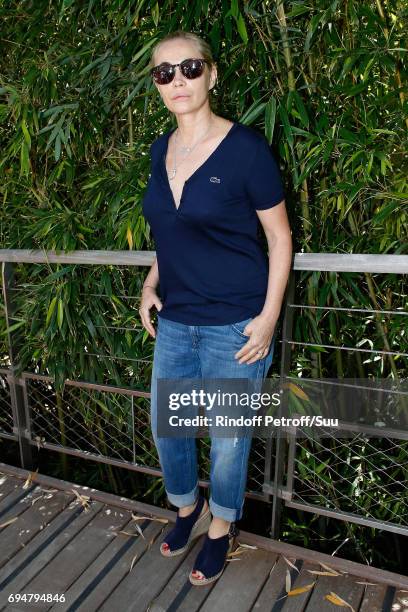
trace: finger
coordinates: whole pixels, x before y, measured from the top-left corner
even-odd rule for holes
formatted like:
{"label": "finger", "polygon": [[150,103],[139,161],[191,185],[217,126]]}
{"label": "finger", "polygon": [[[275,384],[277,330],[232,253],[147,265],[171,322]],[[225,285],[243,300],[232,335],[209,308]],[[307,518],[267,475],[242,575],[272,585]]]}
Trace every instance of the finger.
{"label": "finger", "polygon": [[239,364],[245,363],[249,365],[250,364],[254,363],[258,360],[263,359],[266,354],[266,350],[258,347],[254,347],[248,352],[239,359]]}
{"label": "finger", "polygon": [[253,346],[254,345],[245,345],[237,354],[239,362],[240,363],[241,363],[245,362],[255,354],[257,350],[260,350],[258,348]]}
{"label": "finger", "polygon": [[262,350],[262,347],[259,346],[248,340],[248,341],[236,354],[235,352],[235,357],[240,358],[246,356],[250,353],[252,354],[254,350]]}
{"label": "finger", "polygon": [[250,365],[257,362],[258,361],[264,358],[263,354],[262,356],[258,354],[257,353],[254,357],[246,361],[246,365]]}
{"label": "finger", "polygon": [[157,310],[159,311],[161,310],[163,306],[162,303],[158,297],[156,300],[155,298],[154,304]]}
{"label": "finger", "polygon": [[150,313],[149,309],[145,308],[139,310],[140,313],[142,324],[151,336],[155,338],[156,337],[156,333],[150,319]]}
{"label": "finger", "polygon": [[238,351],[235,353],[234,357],[237,359],[247,354],[248,350],[249,350],[253,347],[252,346],[249,341]]}
{"label": "finger", "polygon": [[263,345],[258,342],[255,344],[248,341],[236,354],[235,352],[235,357],[239,358],[248,355],[248,353],[252,353],[254,350],[262,352],[264,356],[268,352],[270,345],[270,340],[266,345],[264,341]]}
{"label": "finger", "polygon": [[264,359],[267,355],[269,351],[269,347],[267,347],[262,350],[263,349],[259,349],[256,354],[252,359],[248,361],[248,364],[253,363],[256,361]]}

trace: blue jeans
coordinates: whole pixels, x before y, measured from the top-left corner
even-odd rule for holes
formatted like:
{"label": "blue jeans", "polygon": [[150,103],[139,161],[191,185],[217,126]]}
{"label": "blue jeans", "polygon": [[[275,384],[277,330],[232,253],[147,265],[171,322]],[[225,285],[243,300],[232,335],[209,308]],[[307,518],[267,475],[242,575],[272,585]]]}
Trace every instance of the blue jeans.
{"label": "blue jeans", "polygon": [[[161,318],[159,314],[156,335],[151,383],[151,427],[163,474],[166,492],[170,503],[177,507],[195,504],[199,491],[196,441],[195,437],[157,437],[157,380],[161,378],[205,378],[209,379],[222,378],[264,379],[272,362],[275,339],[274,335],[267,355],[251,364],[239,364],[234,355],[250,338],[242,333],[246,325],[251,321],[252,317],[232,324],[222,325],[188,325]],[[209,506],[212,514],[229,522],[237,521],[242,517],[249,455],[252,440],[252,436],[233,438],[211,436],[210,468],[210,491]]]}

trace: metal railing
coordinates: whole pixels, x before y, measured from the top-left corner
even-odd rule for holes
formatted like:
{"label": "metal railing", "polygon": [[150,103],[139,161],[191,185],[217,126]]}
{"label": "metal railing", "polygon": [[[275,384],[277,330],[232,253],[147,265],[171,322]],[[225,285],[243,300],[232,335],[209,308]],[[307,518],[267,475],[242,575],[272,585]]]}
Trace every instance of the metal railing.
{"label": "metal railing", "polygon": [[[149,427],[149,391],[80,380],[65,380],[63,393],[55,393],[52,377],[35,372],[19,372],[18,353],[14,337],[15,310],[13,292],[17,291],[14,264],[67,264],[147,267],[153,264],[155,252],[105,251],[78,251],[63,253],[23,250],[0,250],[9,359],[8,367],[0,368],[1,391],[0,398],[0,437],[18,441],[22,468],[33,469],[32,448],[36,446],[160,477],[162,474]],[[286,437],[254,438],[250,456],[246,496],[265,501],[273,501],[271,535],[278,538],[283,505],[326,516],[408,535],[408,495],[406,479],[401,476],[408,461],[407,433],[384,429],[381,443],[370,438],[370,429],[360,428],[353,438],[332,440],[328,437],[316,440],[298,436],[296,429],[289,430]],[[408,357],[406,353],[392,350],[385,344],[383,349],[297,341],[293,337],[297,309],[351,312],[339,306],[317,306],[294,303],[299,273],[317,272],[380,274],[406,274],[408,270],[408,255],[344,255],[320,253],[299,253],[294,256],[293,265],[282,310],[283,320],[280,347],[280,381],[289,380],[294,347],[317,347],[342,351],[359,351],[382,355]],[[365,492],[363,505],[359,504],[359,494],[343,494],[349,477],[349,491],[356,491],[354,480],[370,479],[370,493]],[[351,311],[365,315],[408,315],[401,310],[354,307]],[[355,473],[350,465],[350,453],[359,453],[364,444],[364,468]],[[201,465],[200,484],[208,486],[209,467]],[[208,454],[208,439],[198,439],[203,455]],[[118,358],[151,366],[151,360],[119,357]],[[328,465],[316,472],[309,465],[324,465]],[[124,327],[125,332],[134,332],[136,328]],[[140,296],[121,296],[137,300]],[[116,356],[100,355],[104,359]]]}
{"label": "metal railing", "polygon": [[[288,428],[286,437],[269,438],[267,446],[264,490],[273,496],[271,537],[279,537],[282,506],[289,507],[358,524],[408,535],[408,497],[407,476],[408,452],[407,431],[397,431],[393,428],[381,427],[381,442],[372,427],[342,422],[340,429],[355,433],[354,437],[341,438],[325,431],[326,436],[318,439],[307,435],[307,429],[302,429],[302,436],[297,436],[296,428]],[[282,381],[298,380],[291,375],[291,359],[294,347],[307,346],[349,352],[362,352],[370,354],[408,357],[407,353],[389,350],[388,343],[384,341],[385,349],[296,341],[293,337],[295,322],[295,313],[299,309],[360,313],[372,315],[402,316],[407,330],[407,310],[387,310],[375,308],[349,308],[321,306],[296,303],[295,297],[298,273],[304,271],[313,271],[373,274],[408,274],[408,256],[375,255],[300,254],[295,256],[295,264],[291,272],[285,301],[280,374]],[[367,484],[363,496],[355,484],[362,481]],[[358,459],[350,470],[350,456]],[[399,480],[394,479],[394,472],[399,473]],[[359,502],[360,496],[364,499],[364,507]]]}

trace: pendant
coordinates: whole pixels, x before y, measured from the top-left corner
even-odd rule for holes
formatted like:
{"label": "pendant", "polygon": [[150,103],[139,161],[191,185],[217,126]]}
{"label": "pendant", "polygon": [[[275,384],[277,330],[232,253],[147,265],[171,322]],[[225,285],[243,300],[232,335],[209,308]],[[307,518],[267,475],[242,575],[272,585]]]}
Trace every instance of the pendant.
{"label": "pendant", "polygon": [[187,152],[187,153],[191,151],[191,147],[183,146],[181,146],[181,151],[183,152]]}
{"label": "pendant", "polygon": [[176,174],[176,169],[172,170],[169,174],[168,172],[168,179],[170,180],[174,179],[174,178]]}

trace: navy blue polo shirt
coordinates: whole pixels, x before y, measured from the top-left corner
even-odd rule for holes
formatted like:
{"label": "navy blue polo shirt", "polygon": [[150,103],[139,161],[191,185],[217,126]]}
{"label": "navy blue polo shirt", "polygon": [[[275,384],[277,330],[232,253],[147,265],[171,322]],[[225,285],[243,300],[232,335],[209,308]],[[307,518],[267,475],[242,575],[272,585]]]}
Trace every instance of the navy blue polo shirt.
{"label": "navy blue polo shirt", "polygon": [[252,128],[234,121],[227,134],[207,159],[185,182],[178,210],[176,207],[166,170],[165,161],[169,137],[175,128],[156,139],[150,147],[151,172],[142,205],[144,217],[149,223],[155,244],[159,275],[159,294],[163,307],[158,316],[188,325],[225,325],[258,315],[265,304],[268,281],[268,258],[259,241],[258,234],[259,220],[255,210],[268,209],[280,203],[285,197],[279,170],[266,138]]}

